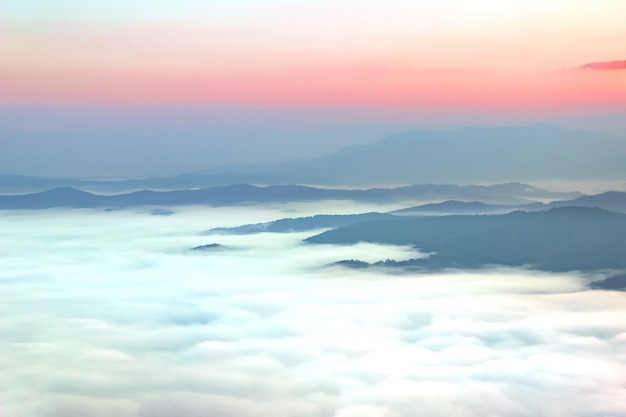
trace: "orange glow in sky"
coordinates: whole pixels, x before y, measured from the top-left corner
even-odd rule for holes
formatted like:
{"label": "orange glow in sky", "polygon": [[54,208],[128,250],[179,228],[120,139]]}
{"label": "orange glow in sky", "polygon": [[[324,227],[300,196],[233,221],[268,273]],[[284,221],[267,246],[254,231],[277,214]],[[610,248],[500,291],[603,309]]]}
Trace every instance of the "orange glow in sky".
{"label": "orange glow in sky", "polygon": [[98,2],[25,0],[7,0],[0,5],[0,103],[41,104],[88,103],[232,103],[236,104],[338,106],[368,105],[406,107],[463,106],[527,108],[544,106],[552,108],[618,107],[626,105],[626,70],[581,69],[586,64],[624,59],[626,1],[548,0],[463,1],[449,0],[430,2],[393,0],[388,2],[360,1],[277,1],[203,2],[192,0],[168,3],[143,0]]}

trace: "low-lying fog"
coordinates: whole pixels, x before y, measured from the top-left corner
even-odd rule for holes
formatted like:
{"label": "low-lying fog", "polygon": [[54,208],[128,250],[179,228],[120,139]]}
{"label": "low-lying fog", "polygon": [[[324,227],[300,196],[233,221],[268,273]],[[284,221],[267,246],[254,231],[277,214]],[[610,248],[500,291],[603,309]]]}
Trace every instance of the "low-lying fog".
{"label": "low-lying fog", "polygon": [[[506,269],[438,274],[394,274],[378,270],[350,270],[324,265],[345,258],[372,260],[418,256],[411,248],[369,245],[333,247],[300,244],[308,234],[205,235],[209,228],[265,221],[294,215],[293,209],[245,208],[189,208],[170,216],[153,216],[146,211],[49,210],[0,212],[0,278],[2,301],[1,335],[2,381],[1,414],[8,417],[207,417],[276,417],[553,416],[626,416],[626,293],[584,290],[587,277],[574,274],[551,274]],[[212,243],[225,245],[217,250],[191,251],[191,247]]]}

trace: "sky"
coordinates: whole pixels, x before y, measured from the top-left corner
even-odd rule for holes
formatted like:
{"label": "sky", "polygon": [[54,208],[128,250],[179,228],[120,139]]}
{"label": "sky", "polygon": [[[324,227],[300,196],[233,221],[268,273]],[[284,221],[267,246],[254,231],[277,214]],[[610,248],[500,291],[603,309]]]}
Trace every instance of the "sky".
{"label": "sky", "polygon": [[[104,108],[125,112],[120,118],[136,127],[118,133],[125,141],[139,139],[129,148],[141,147],[141,143],[177,143],[176,134],[164,139],[159,129],[149,127],[166,111],[165,119],[176,119],[209,143],[209,151],[189,145],[183,147],[208,153],[206,165],[252,161],[263,162],[335,150],[344,145],[367,142],[410,127],[445,127],[465,125],[548,122],[575,123],[589,119],[587,125],[623,133],[626,102],[625,2],[621,0],[441,0],[437,1],[299,0],[178,1],[152,0],[5,0],[0,3],[0,111],[0,141],[20,150],[11,160],[18,161],[24,173],[36,173],[41,156],[29,161],[21,154],[40,147],[53,154],[46,141],[64,146],[63,138],[80,132],[84,111],[94,114],[84,147],[116,152],[101,144],[116,139],[97,132],[120,122],[110,121]],[[209,108],[208,119],[223,119],[211,136],[212,123],[194,124],[175,113],[178,106],[197,106],[196,112]],[[281,123],[260,123],[249,114],[280,114]],[[143,116],[136,116],[136,108],[148,109]],[[64,173],[85,171],[77,167]],[[50,132],[47,136],[32,130]]]}
{"label": "sky", "polygon": [[607,62],[624,59],[626,3],[620,0],[547,0],[417,1],[395,0],[385,2],[354,0],[269,1],[241,0],[236,2],[188,0],[174,2],[149,0],[112,1],[80,0],[4,0],[0,6],[2,101],[7,103],[143,103],[209,103],[328,106],[366,104],[377,106],[443,106],[453,104],[536,106],[624,105],[625,79],[621,69],[576,68],[594,62]]}
{"label": "sky", "polygon": [[[196,207],[181,209],[171,216],[151,216],[148,208],[118,211],[75,210],[11,211],[0,217],[0,242],[12,242],[0,248],[0,289],[3,293],[0,352],[3,359],[0,405],[8,417],[101,417],[208,416],[397,417],[570,416],[574,417],[623,416],[626,411],[626,333],[624,292],[585,290],[589,276],[502,268],[422,274],[338,269],[326,265],[339,259],[402,259],[419,256],[412,247],[359,244],[350,246],[302,245],[300,240],[316,232],[254,235],[206,235],[208,228],[273,220],[280,217],[319,213],[319,205],[279,205],[218,208]],[[225,245],[219,252],[191,251],[193,246],[216,242]]]}

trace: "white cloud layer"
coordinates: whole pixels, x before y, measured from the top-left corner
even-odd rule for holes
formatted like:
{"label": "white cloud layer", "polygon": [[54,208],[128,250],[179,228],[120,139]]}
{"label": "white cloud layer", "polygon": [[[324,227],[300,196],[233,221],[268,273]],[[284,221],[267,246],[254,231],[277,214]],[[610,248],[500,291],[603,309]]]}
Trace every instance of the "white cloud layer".
{"label": "white cloud layer", "polygon": [[[626,416],[626,293],[584,290],[585,277],[574,274],[549,274],[515,270],[496,270],[407,276],[324,266],[335,260],[355,257],[371,260],[416,256],[409,248],[366,245],[331,247],[300,244],[306,234],[233,236],[202,236],[202,232],[213,227],[261,221],[283,216],[276,211],[242,208],[236,212],[220,209],[188,210],[166,218],[138,212],[106,212],[86,211],[3,212],[0,218],[0,277],[2,308],[0,356],[2,360],[2,415],[20,417],[155,417],[184,416],[283,417],[536,416]],[[225,250],[202,252],[189,251],[192,246],[215,242],[226,246]]]}

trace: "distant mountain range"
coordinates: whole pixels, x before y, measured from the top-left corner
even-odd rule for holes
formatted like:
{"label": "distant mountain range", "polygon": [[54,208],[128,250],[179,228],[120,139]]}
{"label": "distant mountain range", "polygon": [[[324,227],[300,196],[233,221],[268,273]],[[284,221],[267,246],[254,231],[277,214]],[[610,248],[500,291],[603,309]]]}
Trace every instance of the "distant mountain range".
{"label": "distant mountain range", "polygon": [[397,188],[349,189],[329,189],[294,185],[261,187],[243,184],[194,190],[158,191],[145,190],[115,195],[101,195],[66,187],[56,188],[38,193],[0,196],[0,209],[42,209],[56,207],[91,208],[117,208],[135,206],[178,206],[204,204],[219,206],[265,202],[280,202],[342,200],[379,203],[430,201],[438,201],[450,199],[478,200],[495,204],[526,204],[537,199],[563,199],[579,197],[580,193],[556,193],[517,183],[507,183],[488,186],[418,185]]}
{"label": "distant mountain range", "polygon": [[[157,177],[138,179],[108,180],[101,180],[74,178],[51,178],[20,175],[0,175],[0,193],[8,194],[45,191],[54,188],[74,188],[85,191],[102,192],[120,192],[138,190],[173,190],[203,188],[215,185],[223,185],[241,183],[246,180],[239,180],[237,176],[226,174],[211,175],[195,173],[189,173],[170,177]],[[249,176],[239,176],[243,179],[249,179]]]}
{"label": "distant mountain range", "polygon": [[465,128],[453,130],[416,130],[392,135],[374,144],[348,147],[326,156],[296,160],[275,164],[253,165],[236,165],[212,168],[203,172],[183,174],[176,177],[115,180],[100,180],[65,178],[44,178],[15,175],[0,175],[0,193],[7,194],[40,191],[60,187],[70,187],[83,190],[109,193],[137,190],[169,190],[203,188],[244,183],[269,185],[288,184],[307,184],[357,186],[379,186],[391,184],[441,183],[488,183],[556,179],[564,180],[621,179],[626,178],[626,137],[596,132],[566,129],[544,124],[527,126],[486,128]]}
{"label": "distant mountain range", "polygon": [[572,200],[567,200],[555,201],[548,203],[535,202],[526,204],[516,205],[489,204],[478,201],[460,201],[450,200],[438,203],[433,203],[421,205],[393,211],[392,213],[400,215],[455,214],[486,214],[507,213],[515,210],[530,211],[535,211],[546,210],[550,208],[571,206],[584,207],[596,207],[612,211],[621,212],[626,213],[626,192],[609,191],[604,193],[593,195],[579,197]]}
{"label": "distant mountain range", "polygon": [[460,214],[464,215],[487,214],[503,214],[515,211],[545,211],[552,208],[565,207],[590,207],[626,213],[626,193],[609,192],[567,201],[557,201],[549,203],[534,203],[522,205],[495,205],[478,202],[446,201],[441,203],[427,204],[394,211],[387,213],[369,213],[345,215],[319,215],[296,218],[284,218],[273,221],[227,228],[218,228],[210,230],[209,233],[250,234],[269,232],[280,233],[342,227],[353,224],[376,220],[387,220],[398,219],[408,216],[441,215]]}
{"label": "distant mountain range", "polygon": [[543,210],[547,209],[548,205],[540,202],[518,205],[489,204],[479,201],[468,201],[449,200],[441,202],[425,204],[417,206],[396,210],[391,213],[401,215],[423,215],[446,214],[488,214],[507,213],[516,210],[532,211],[539,210]]}
{"label": "distant mountain range", "polygon": [[595,132],[565,129],[544,124],[523,127],[469,128],[436,131],[418,130],[392,135],[375,144],[354,146],[323,157],[286,162],[281,164],[240,167],[235,171],[241,176],[248,174],[253,178],[282,178],[292,183],[369,185],[425,183],[452,183],[518,181],[549,179],[589,180],[594,179],[623,179],[626,175],[626,137]]}

